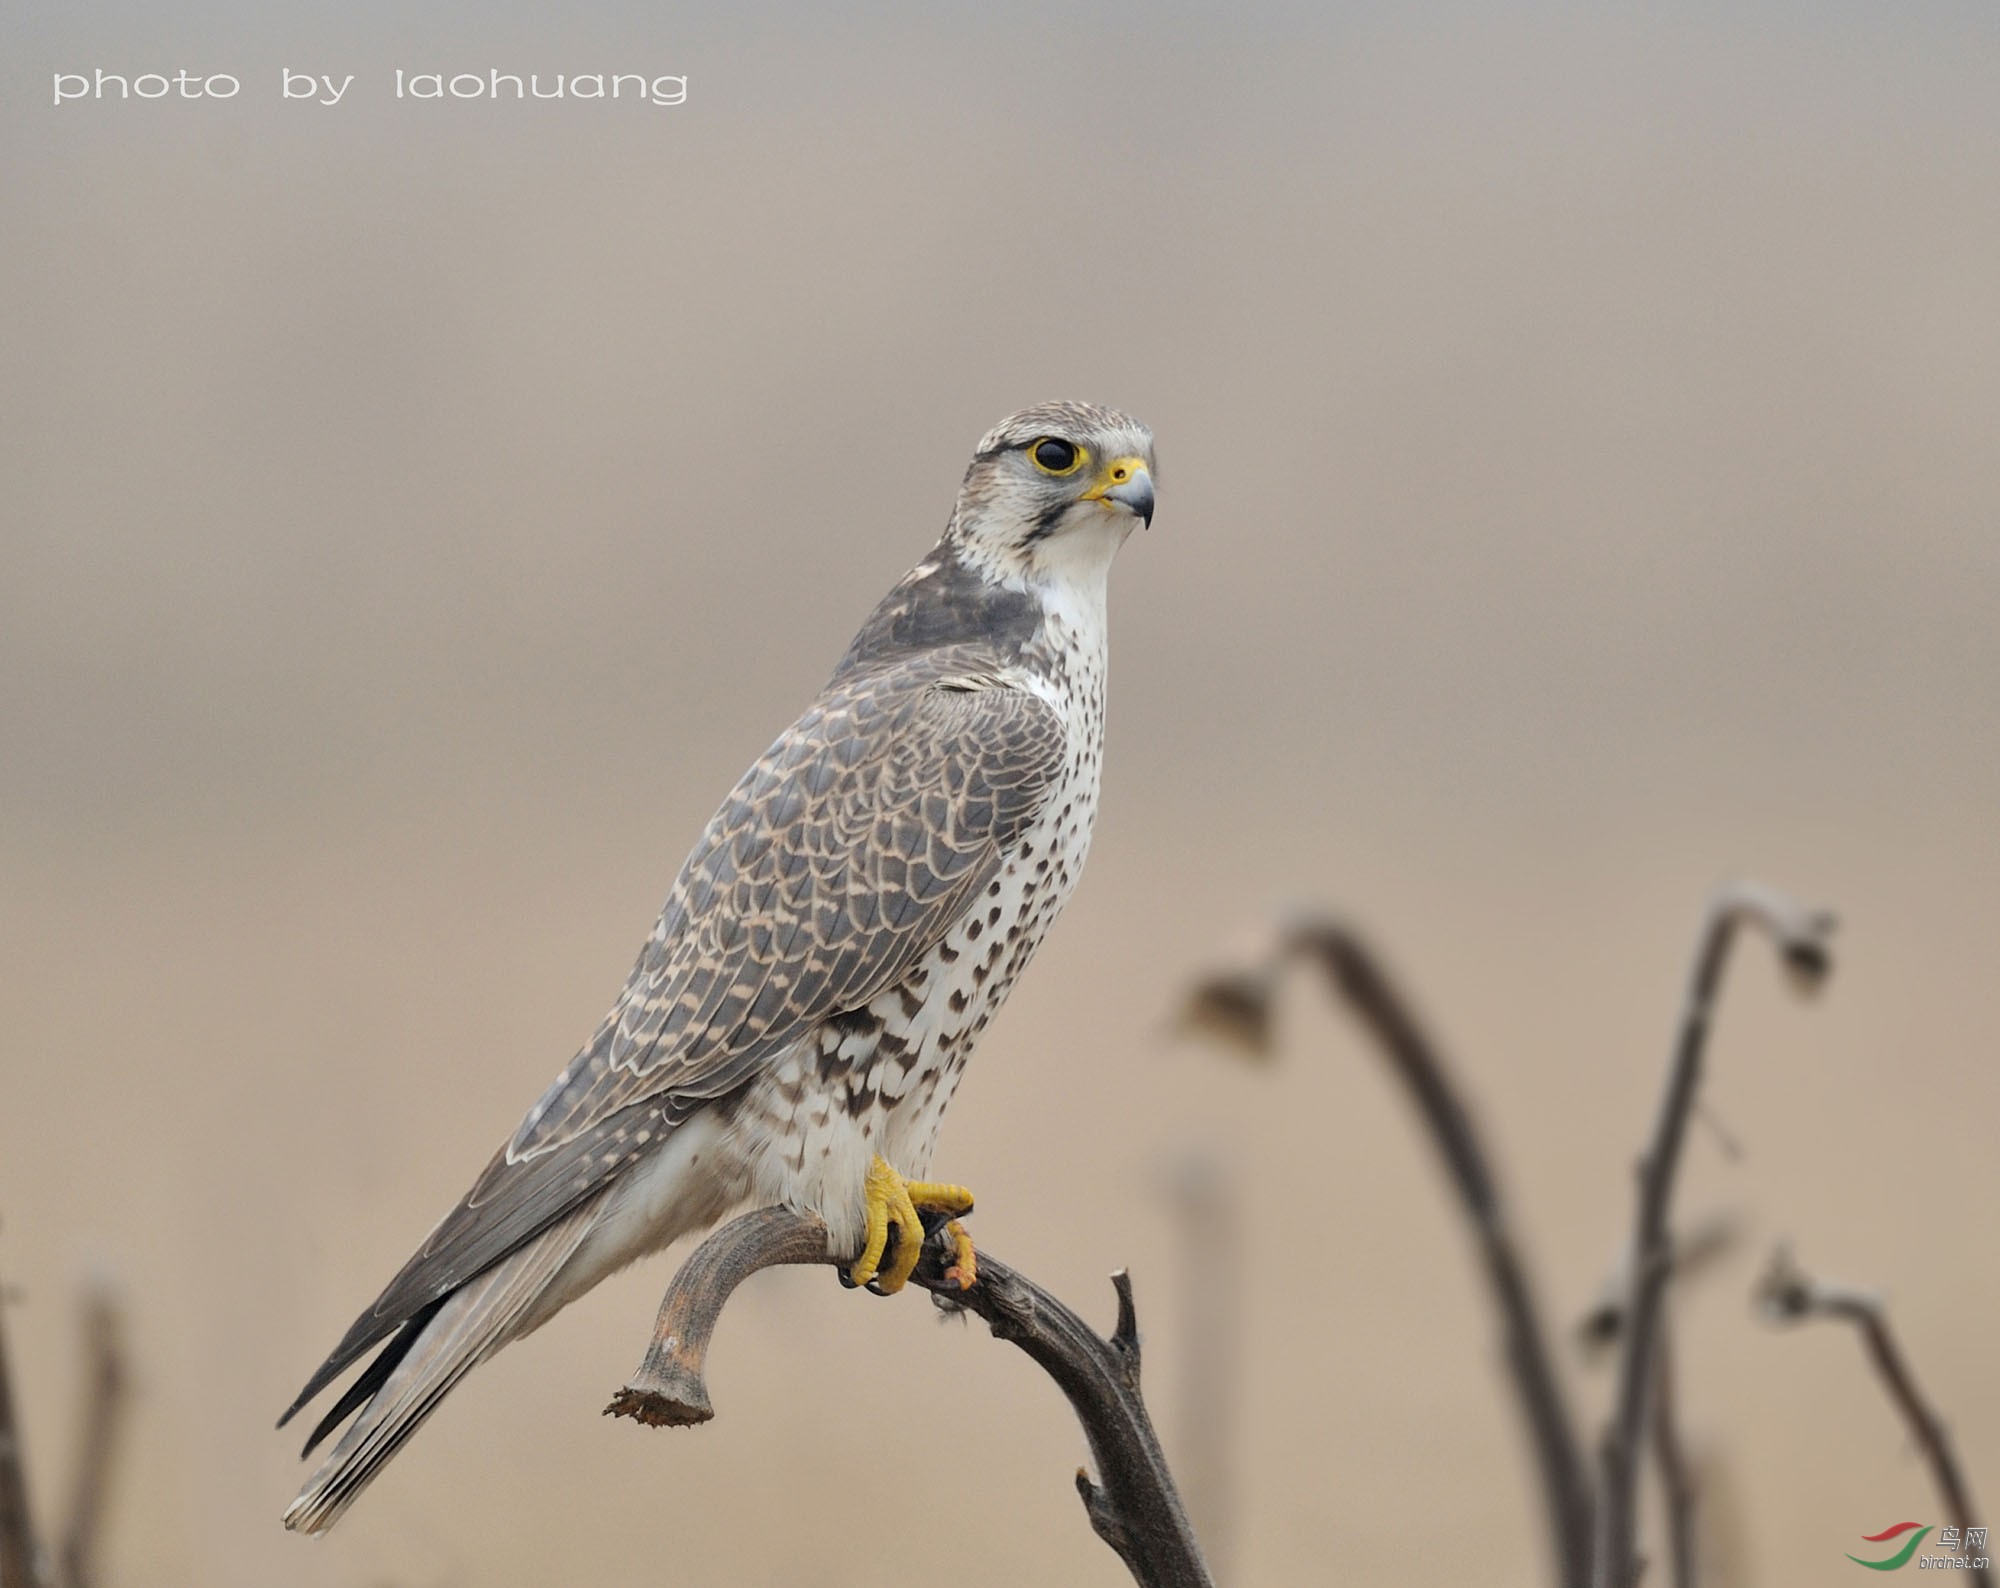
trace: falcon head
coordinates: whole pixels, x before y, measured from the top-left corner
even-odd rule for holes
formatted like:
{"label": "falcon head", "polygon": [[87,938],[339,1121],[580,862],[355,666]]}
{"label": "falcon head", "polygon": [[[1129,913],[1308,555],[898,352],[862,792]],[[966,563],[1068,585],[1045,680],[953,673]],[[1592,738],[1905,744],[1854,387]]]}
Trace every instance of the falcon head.
{"label": "falcon head", "polygon": [[991,576],[1007,579],[1079,577],[1107,570],[1111,556],[1135,526],[1150,523],[1155,504],[1153,438],[1147,426],[1118,411],[1078,402],[1054,402],[1026,409],[1002,421],[983,437],[965,476],[947,537],[965,560]]}

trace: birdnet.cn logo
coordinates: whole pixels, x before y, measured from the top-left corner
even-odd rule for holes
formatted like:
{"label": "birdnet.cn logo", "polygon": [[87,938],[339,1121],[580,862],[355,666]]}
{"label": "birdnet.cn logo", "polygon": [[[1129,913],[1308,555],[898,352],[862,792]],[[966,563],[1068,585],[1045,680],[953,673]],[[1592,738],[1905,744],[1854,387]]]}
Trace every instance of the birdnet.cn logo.
{"label": "birdnet.cn logo", "polygon": [[1908,1520],[1862,1537],[1865,1543],[1880,1546],[1892,1546],[1890,1554],[1874,1559],[1849,1553],[1846,1558],[1867,1569],[1880,1572],[1897,1571],[1913,1563],[1920,1569],[1990,1569],[1990,1560],[1985,1554],[1988,1528],[1947,1526],[1938,1531],[1937,1546],[1948,1553],[1917,1553],[1934,1528]]}

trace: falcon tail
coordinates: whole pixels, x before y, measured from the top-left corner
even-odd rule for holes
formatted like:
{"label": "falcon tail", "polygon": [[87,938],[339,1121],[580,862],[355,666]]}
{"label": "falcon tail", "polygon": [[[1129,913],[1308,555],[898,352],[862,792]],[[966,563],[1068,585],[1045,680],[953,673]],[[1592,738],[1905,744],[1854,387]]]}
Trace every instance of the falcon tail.
{"label": "falcon tail", "polygon": [[470,1368],[524,1331],[531,1309],[598,1220],[601,1196],[570,1212],[514,1252],[409,1320],[317,1426],[305,1449],[308,1454],[351,1412],[359,1413],[283,1516],[288,1529],[315,1534],[329,1529]]}

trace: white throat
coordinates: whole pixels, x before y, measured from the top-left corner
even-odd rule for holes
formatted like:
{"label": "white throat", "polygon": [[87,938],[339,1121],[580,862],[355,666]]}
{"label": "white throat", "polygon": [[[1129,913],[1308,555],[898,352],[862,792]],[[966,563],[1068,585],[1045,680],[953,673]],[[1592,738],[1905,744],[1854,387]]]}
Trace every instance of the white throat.
{"label": "white throat", "polygon": [[1070,523],[1028,550],[1027,583],[1047,589],[1065,587],[1101,605],[1106,600],[1110,564],[1137,522],[1129,514],[1112,512],[1091,506],[1072,516],[1083,521]]}

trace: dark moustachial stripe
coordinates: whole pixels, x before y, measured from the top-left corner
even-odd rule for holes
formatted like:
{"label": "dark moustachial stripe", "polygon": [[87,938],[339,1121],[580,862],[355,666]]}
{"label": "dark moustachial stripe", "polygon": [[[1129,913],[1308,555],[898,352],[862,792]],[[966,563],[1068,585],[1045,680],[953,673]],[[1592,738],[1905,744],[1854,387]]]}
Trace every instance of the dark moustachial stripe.
{"label": "dark moustachial stripe", "polygon": [[1035,519],[1029,531],[1023,538],[1023,546],[1031,546],[1048,537],[1060,525],[1073,503],[1066,499],[1058,499],[1042,509]]}

